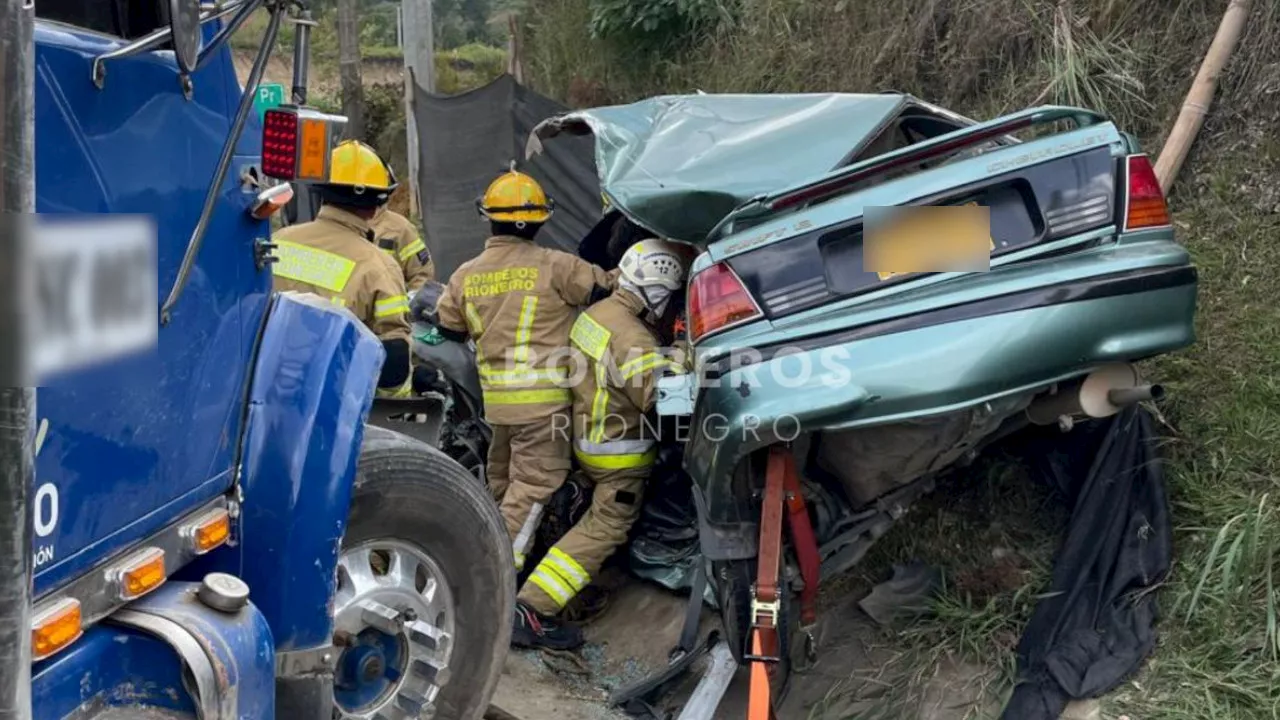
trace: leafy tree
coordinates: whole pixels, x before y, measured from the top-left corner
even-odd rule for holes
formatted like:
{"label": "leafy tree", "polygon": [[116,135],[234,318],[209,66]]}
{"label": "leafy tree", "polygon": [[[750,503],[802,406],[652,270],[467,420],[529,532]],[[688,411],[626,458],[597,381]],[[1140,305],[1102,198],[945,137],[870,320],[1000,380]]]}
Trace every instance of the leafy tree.
{"label": "leafy tree", "polygon": [[433,16],[436,44],[439,49],[450,49],[473,43],[496,44],[503,39],[502,35],[505,28],[495,28],[489,25],[489,19],[496,9],[494,0],[434,0],[433,6],[434,12]]}
{"label": "leafy tree", "polygon": [[593,37],[625,42],[648,47],[661,46],[691,40],[700,32],[732,20],[738,8],[737,0],[590,0],[591,19],[590,30]]}

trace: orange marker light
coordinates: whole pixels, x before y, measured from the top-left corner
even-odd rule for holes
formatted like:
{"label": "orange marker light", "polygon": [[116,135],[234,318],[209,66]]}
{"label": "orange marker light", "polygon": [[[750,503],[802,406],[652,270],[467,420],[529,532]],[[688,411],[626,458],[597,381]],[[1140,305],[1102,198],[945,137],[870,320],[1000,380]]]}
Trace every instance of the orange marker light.
{"label": "orange marker light", "polygon": [[117,571],[119,580],[119,596],[121,600],[132,600],[144,595],[162,584],[166,580],[164,551],[155,547],[145,549],[134,555]]}
{"label": "orange marker light", "polygon": [[323,181],[327,179],[326,167],[330,150],[328,139],[328,126],[323,119],[303,118],[300,123],[299,160],[297,176],[299,180]]}
{"label": "orange marker light", "polygon": [[225,543],[230,535],[230,517],[227,510],[219,508],[211,511],[198,518],[188,529],[187,535],[191,540],[193,549],[197,555],[203,554]]}
{"label": "orange marker light", "polygon": [[33,660],[42,660],[69,646],[83,634],[80,602],[72,598],[64,598],[43,609],[37,609],[32,622],[32,638]]}
{"label": "orange marker light", "polygon": [[294,195],[293,189],[289,184],[285,183],[267,189],[260,193],[254,205],[250,207],[249,212],[252,217],[259,220],[265,220],[284,207],[291,201]]}

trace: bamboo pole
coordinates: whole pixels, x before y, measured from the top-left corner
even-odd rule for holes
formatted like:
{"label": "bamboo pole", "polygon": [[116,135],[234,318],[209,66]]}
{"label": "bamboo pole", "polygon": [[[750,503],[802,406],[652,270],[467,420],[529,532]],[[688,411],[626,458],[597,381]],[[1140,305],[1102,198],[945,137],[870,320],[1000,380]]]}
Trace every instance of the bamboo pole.
{"label": "bamboo pole", "polygon": [[1168,193],[1202,126],[1215,92],[1218,80],[1242,33],[1249,10],[1249,0],[1231,0],[1184,103],[1175,124],[1160,153],[1154,170],[1164,192]]}

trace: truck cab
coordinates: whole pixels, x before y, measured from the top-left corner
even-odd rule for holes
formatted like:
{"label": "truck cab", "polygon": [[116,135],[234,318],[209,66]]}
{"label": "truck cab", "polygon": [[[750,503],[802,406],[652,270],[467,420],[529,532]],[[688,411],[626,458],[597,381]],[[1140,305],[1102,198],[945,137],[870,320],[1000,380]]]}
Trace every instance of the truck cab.
{"label": "truck cab", "polygon": [[[312,296],[272,292],[270,229],[263,203],[277,185],[263,170],[263,124],[251,110],[251,99],[282,26],[295,26],[302,64],[311,17],[304,3],[238,0],[213,6],[179,0],[40,1],[34,27],[35,245],[35,330],[65,350],[36,392],[33,516],[32,698],[35,718],[138,717],[142,707],[163,717],[250,718],[479,718],[505,655],[514,591],[510,549],[500,517],[475,478],[436,449],[385,429],[364,427],[383,355],[380,343],[350,313]],[[251,13],[265,8],[272,16],[249,82],[241,88],[226,39]],[[284,116],[306,117],[304,75]],[[323,158],[341,136],[342,122],[323,122]],[[148,347],[109,352],[130,333],[151,338]]]}

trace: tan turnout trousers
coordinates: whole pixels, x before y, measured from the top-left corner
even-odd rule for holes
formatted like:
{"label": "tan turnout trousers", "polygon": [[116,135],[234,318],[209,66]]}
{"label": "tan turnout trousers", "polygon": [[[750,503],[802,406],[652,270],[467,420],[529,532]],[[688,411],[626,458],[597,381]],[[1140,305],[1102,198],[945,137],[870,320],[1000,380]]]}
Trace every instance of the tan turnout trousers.
{"label": "tan turnout trousers", "polygon": [[656,334],[638,317],[645,307],[638,297],[621,288],[580,315],[570,334],[576,360],[586,364],[574,374],[583,380],[574,387],[574,453],[594,488],[592,503],[580,521],[548,552],[520,591],[519,598],[543,615],[554,616],[591,582],[609,556],[626,541],[641,508],[645,486],[656,457],[656,429],[644,419],[655,404],[657,380],[664,372],[683,373],[684,366],[661,352]]}
{"label": "tan turnout trousers", "polygon": [[541,247],[521,238],[500,236],[489,239],[483,252],[454,271],[436,308],[441,325],[456,332],[467,332],[475,342],[486,418],[493,428],[487,471],[491,491],[498,499],[512,541],[516,567],[522,570],[526,554],[546,503],[565,480],[571,463],[571,437],[569,413],[574,398],[568,386],[570,329],[582,306],[587,305],[596,289],[607,290],[613,287],[614,276],[568,253]]}

